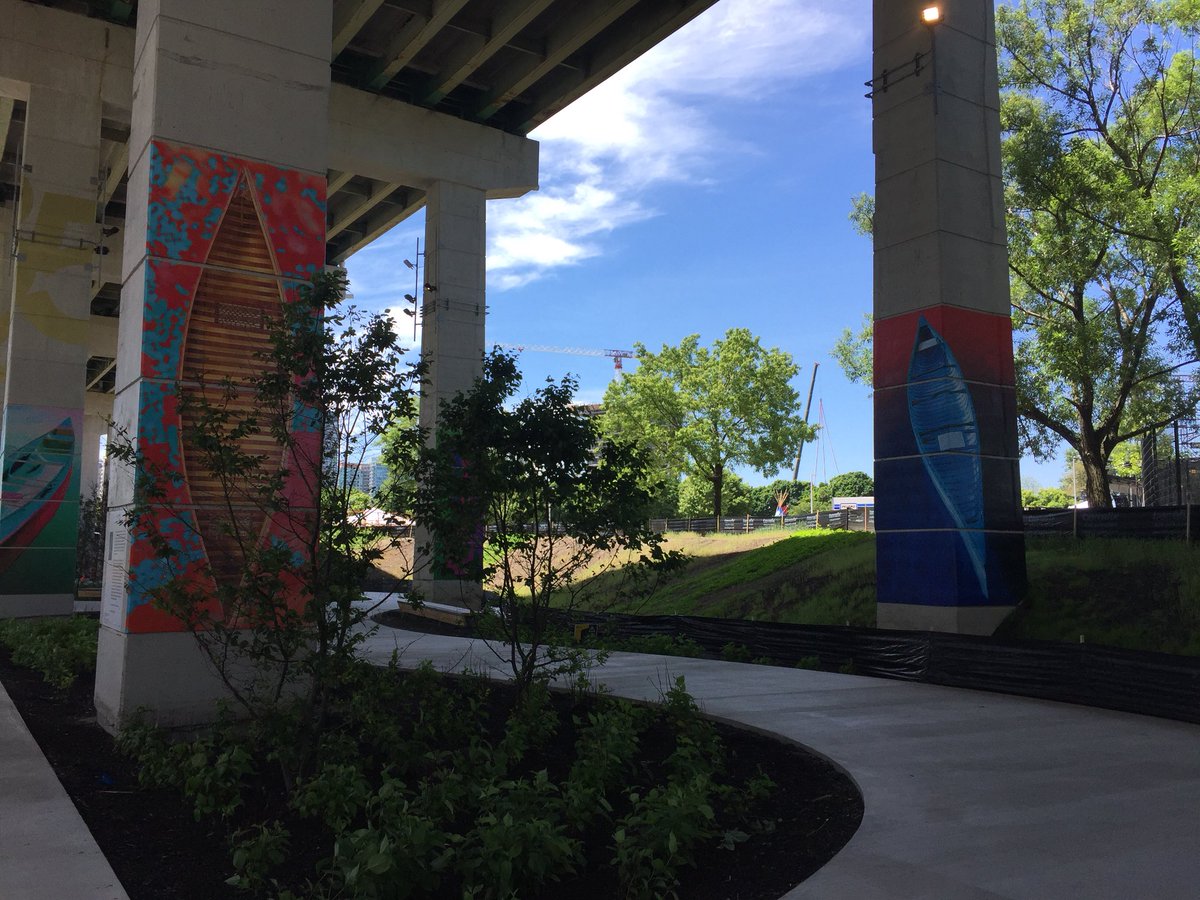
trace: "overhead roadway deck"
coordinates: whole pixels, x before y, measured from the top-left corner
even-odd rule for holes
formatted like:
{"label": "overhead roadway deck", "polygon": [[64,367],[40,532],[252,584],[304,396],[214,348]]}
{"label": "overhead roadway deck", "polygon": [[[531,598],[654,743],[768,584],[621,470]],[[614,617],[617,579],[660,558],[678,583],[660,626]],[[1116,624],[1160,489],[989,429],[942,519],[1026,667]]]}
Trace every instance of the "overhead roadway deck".
{"label": "overhead roadway deck", "polygon": [[[711,0],[334,0],[331,38],[332,82],[523,136],[715,3]],[[424,206],[424,186],[381,180],[351,171],[329,170],[327,260],[339,263]],[[101,196],[107,221],[123,220],[128,122],[106,118],[102,151],[109,171]],[[22,132],[22,104],[0,100],[0,200],[15,196]],[[26,0],[131,28],[136,22],[138,3],[124,0]]]}

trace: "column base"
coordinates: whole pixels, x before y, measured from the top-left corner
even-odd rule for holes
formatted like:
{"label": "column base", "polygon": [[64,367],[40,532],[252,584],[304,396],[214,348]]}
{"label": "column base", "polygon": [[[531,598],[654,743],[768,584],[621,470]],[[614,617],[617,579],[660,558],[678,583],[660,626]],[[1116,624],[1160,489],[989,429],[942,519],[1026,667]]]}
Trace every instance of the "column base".
{"label": "column base", "polygon": [[413,590],[418,593],[423,601],[438,603],[455,606],[474,611],[480,610],[483,605],[483,588],[481,584],[467,581],[417,578],[413,580]]}
{"label": "column base", "polygon": [[22,594],[0,595],[0,619],[47,616],[71,616],[74,612],[74,595],[70,593],[56,593],[54,594]]}
{"label": "column base", "polygon": [[935,631],[961,634],[990,636],[1015,607],[1011,606],[985,606],[963,607],[889,603],[878,603],[877,608],[877,629]]}
{"label": "column base", "polygon": [[143,709],[152,724],[168,727],[192,726],[212,722],[217,718],[218,700],[229,699],[231,695],[190,632],[135,634],[118,631],[102,625],[99,633],[95,695],[98,723],[108,732],[116,734]]}

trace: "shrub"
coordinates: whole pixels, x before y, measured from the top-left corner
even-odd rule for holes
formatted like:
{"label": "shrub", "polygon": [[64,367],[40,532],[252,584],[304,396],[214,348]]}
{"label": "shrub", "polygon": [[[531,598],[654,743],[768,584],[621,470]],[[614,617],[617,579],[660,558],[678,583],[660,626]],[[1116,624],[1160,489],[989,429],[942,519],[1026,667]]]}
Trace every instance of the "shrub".
{"label": "shrub", "polygon": [[649,531],[645,512],[653,498],[647,483],[648,459],[633,446],[600,439],[595,424],[573,405],[576,382],[569,377],[548,383],[514,405],[508,404],[522,382],[513,357],[497,352],[484,359],[483,372],[468,392],[459,394],[441,406],[436,440],[419,451],[415,516],[431,529],[431,544],[418,550],[432,559],[435,576],[485,580],[500,594],[494,610],[503,659],[509,665],[521,699],[534,682],[577,673],[591,664],[593,652],[557,639],[551,607],[569,611],[595,590],[597,569],[620,573],[618,596],[644,596],[661,572],[681,565],[679,554],[663,550],[661,535]]}
{"label": "shrub", "polygon": [[[691,865],[704,846],[732,847],[770,824],[754,819],[755,804],[770,790],[770,780],[753,776],[739,789],[722,783],[726,751],[712,724],[701,716],[682,679],[672,682],[659,709],[601,697],[572,715],[574,756],[552,776],[545,759],[568,738],[548,691],[537,685],[502,720],[479,700],[494,689],[477,678],[447,678],[427,669],[406,675],[361,664],[331,712],[313,771],[276,795],[254,793],[248,778],[282,753],[290,730],[219,724],[209,736],[176,743],[145,723],[133,723],[120,734],[120,747],[138,760],[144,785],[179,789],[192,799],[197,819],[220,820],[231,834],[232,884],[253,894],[287,900],[299,897],[413,898],[451,896],[488,900],[547,895],[550,885],[578,871],[586,860],[612,859],[624,897],[670,896],[682,866]],[[373,702],[386,704],[397,725],[387,729],[362,714]],[[430,712],[424,720],[412,711],[421,706]],[[392,742],[374,743],[385,732]],[[655,747],[647,761],[643,748]]]}
{"label": "shrub", "polygon": [[742,644],[732,642],[728,642],[722,647],[721,654],[721,658],[727,661],[744,662],[751,662],[754,658],[752,653],[749,648]]}
{"label": "shrub", "polygon": [[703,647],[693,640],[682,635],[653,634],[651,635],[639,635],[622,639],[606,641],[605,644],[609,649],[630,652],[696,658],[702,658],[707,655]]}
{"label": "shrub", "polygon": [[11,649],[12,662],[39,671],[47,682],[61,689],[68,689],[79,675],[94,672],[97,648],[98,620],[85,616],[0,620],[0,641]]}

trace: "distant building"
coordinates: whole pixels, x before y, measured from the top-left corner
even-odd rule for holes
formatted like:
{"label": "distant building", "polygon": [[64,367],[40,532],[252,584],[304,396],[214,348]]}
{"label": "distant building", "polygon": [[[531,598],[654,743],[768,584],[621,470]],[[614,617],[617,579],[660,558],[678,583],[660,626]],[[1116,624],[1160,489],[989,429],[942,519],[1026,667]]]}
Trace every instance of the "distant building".
{"label": "distant building", "polygon": [[874,508],[875,504],[875,500],[873,496],[861,496],[857,497],[832,497],[832,510],[846,509]]}
{"label": "distant building", "polygon": [[603,411],[603,405],[599,403],[593,404],[573,404],[572,408],[591,420],[600,416]]}
{"label": "distant building", "polygon": [[344,463],[338,480],[352,490],[357,490],[367,494],[371,494],[370,481],[370,469],[366,464],[350,463]]}
{"label": "distant building", "polygon": [[370,467],[371,475],[370,479],[371,485],[370,494],[377,494],[382,488],[388,476],[389,472],[388,467],[377,460],[366,464]]}

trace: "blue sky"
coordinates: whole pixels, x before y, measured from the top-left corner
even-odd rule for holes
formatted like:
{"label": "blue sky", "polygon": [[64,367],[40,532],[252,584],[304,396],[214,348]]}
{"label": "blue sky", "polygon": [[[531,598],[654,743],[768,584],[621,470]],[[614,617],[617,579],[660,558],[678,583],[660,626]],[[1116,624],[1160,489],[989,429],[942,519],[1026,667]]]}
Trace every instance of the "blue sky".
{"label": "blue sky", "polygon": [[[792,355],[800,370],[794,384],[803,397],[814,361],[819,363],[813,417],[821,400],[826,428],[820,444],[807,446],[800,478],[824,481],[841,471],[872,471],[872,406],[866,387],[849,384],[828,353],[844,327],[857,327],[871,307],[871,246],[847,222],[851,196],[873,188],[870,109],[862,84],[870,75],[870,2],[850,0],[833,7],[808,0],[724,0],[530,135],[541,142],[541,189],[523,198],[488,203],[488,342],[631,350],[637,341],[654,350],[697,332],[708,344],[732,327],[744,327]],[[418,214],[347,261],[356,303],[367,308],[400,307],[414,282],[402,263],[423,235],[424,217]],[[597,403],[614,374],[610,359],[526,351],[519,357],[528,388],[571,371],[580,380],[579,400]],[[1034,466],[1026,459],[1021,472],[1044,485],[1058,482],[1061,465]],[[411,339],[410,320],[398,315],[400,331]],[[745,470],[751,484],[765,480]]]}

